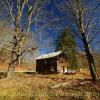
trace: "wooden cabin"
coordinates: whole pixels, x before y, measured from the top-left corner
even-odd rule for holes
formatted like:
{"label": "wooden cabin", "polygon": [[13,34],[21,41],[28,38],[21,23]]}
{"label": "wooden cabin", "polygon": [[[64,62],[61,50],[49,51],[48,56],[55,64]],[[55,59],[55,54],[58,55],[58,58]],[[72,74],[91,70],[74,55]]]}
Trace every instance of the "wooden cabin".
{"label": "wooden cabin", "polygon": [[41,55],[40,56],[36,58],[36,72],[39,73],[44,74],[57,73],[57,59],[59,55],[60,55],[62,51],[57,51],[59,52],[55,52]]}

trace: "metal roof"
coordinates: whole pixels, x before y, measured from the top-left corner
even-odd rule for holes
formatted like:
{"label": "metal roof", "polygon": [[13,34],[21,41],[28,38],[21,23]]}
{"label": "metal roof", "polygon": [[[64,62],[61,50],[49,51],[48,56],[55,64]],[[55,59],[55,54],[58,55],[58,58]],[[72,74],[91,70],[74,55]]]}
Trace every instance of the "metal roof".
{"label": "metal roof", "polygon": [[48,58],[55,57],[61,54],[62,52],[63,51],[59,51],[50,53],[46,54],[43,54],[37,57],[36,59],[44,59]]}

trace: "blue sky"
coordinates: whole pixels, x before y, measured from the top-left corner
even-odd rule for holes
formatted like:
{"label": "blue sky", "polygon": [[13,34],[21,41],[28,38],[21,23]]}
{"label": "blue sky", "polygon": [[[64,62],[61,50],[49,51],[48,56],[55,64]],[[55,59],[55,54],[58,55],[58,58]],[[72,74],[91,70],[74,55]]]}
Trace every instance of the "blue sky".
{"label": "blue sky", "polygon": [[[43,45],[47,44],[45,43],[47,42],[43,40],[45,40],[49,41],[49,37],[51,42],[49,47],[47,48],[50,49],[51,52],[54,51],[55,47],[55,44],[54,43],[58,35],[62,30],[68,27],[71,29],[75,29],[76,27],[70,24],[73,24],[73,22],[70,23],[69,18],[66,18],[71,16],[67,16],[67,12],[63,12],[59,11],[59,7],[58,9],[56,5],[55,4],[55,3],[59,5],[59,3],[63,3],[64,0],[57,0],[53,1],[55,0],[49,0],[52,1],[48,3],[50,4],[46,4],[46,6],[47,7],[43,8],[49,12],[51,12],[53,13],[49,16],[48,17],[46,21],[50,21],[48,22],[52,23],[53,18],[55,19],[59,19],[56,21],[54,19],[54,23],[55,22],[57,23],[58,27],[54,27],[56,26],[54,25],[55,23],[53,24],[51,24],[51,25],[48,29],[48,27],[46,28],[42,31],[40,31],[40,34],[43,34],[39,36],[41,37],[39,41],[40,41],[40,46],[39,50],[40,48],[40,53],[46,53],[47,49],[46,51],[47,47],[46,49]],[[84,0],[87,7],[91,8],[95,9],[94,8],[97,4],[99,1],[99,0],[98,1],[94,0]],[[94,18],[94,22],[91,23],[93,24],[95,22],[99,23],[97,24],[97,28],[100,28],[100,12],[99,14],[100,10],[100,6],[97,11],[98,12],[95,12]],[[100,40],[100,35],[99,31],[95,30],[92,30],[91,28],[90,33],[95,34],[97,32],[98,32],[98,36],[96,37],[94,41],[99,40]],[[100,48],[98,45],[95,45],[93,48],[94,51],[98,50],[98,46]],[[76,43],[80,43],[79,44],[81,43],[82,44],[80,40],[77,38],[74,39],[78,42]],[[91,12],[92,11],[88,12],[88,16],[89,16],[93,13]],[[42,23],[43,25],[47,23]],[[52,37],[52,42],[51,40]],[[44,19],[45,21],[45,18]],[[43,22],[43,19],[42,20]]]}
{"label": "blue sky", "polygon": [[[56,40],[58,35],[60,34],[62,30],[68,27],[71,29],[76,29],[76,27],[72,25],[74,23],[70,21],[69,22],[69,17],[71,16],[67,16],[67,10],[66,8],[66,12],[63,12],[59,11],[59,8],[61,3],[64,4],[64,0],[48,0],[47,4],[46,2],[45,4],[39,13],[40,14],[36,17],[40,20],[39,21],[35,23],[33,21],[33,24],[31,26],[31,31],[34,35],[35,33],[35,35],[34,39],[35,38],[39,45],[38,51],[39,49],[40,54],[42,53],[51,52],[55,50],[55,40]],[[83,0],[85,1],[85,5],[88,7],[95,7],[95,5],[99,2],[100,2],[99,0]],[[99,8],[94,17],[95,17],[95,20],[94,21],[98,23],[97,26],[98,29],[100,28],[100,6]],[[16,0],[12,0],[14,3],[14,11],[13,11],[16,16]],[[27,12],[27,5],[24,10],[24,12],[22,18],[21,25],[24,21],[22,20],[24,19],[23,16],[24,18],[24,13]],[[93,49],[96,50],[98,50],[98,46],[96,44]],[[96,36],[98,37],[94,40],[97,41],[95,40],[100,40],[100,35]],[[77,38],[74,39],[80,44],[80,40]],[[93,34],[97,32],[97,31],[91,29],[91,32],[93,32]],[[89,15],[92,13],[90,12],[87,14]],[[100,34],[99,31],[98,32],[98,33],[99,35]],[[38,17],[43,16],[40,18]],[[48,26],[46,25],[49,24]]]}

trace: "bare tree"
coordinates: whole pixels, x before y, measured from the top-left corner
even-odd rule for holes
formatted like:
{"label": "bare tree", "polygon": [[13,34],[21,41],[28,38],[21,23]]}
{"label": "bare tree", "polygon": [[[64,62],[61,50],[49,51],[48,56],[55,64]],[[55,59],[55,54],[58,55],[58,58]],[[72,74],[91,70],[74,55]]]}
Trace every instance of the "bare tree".
{"label": "bare tree", "polygon": [[[88,10],[83,3],[86,1],[84,0],[65,0],[62,2],[60,2],[60,7],[59,5],[60,11],[64,11],[68,16],[70,20],[71,19],[69,23],[71,23],[71,25],[74,24],[74,29],[71,27],[70,27],[76,37],[79,38],[82,43],[82,45],[78,44],[77,43],[78,47],[79,47],[83,50],[85,51],[87,59],[89,64],[90,72],[93,82],[94,81],[98,79],[98,76],[96,71],[96,67],[94,61],[94,59],[92,53],[92,48],[90,44],[97,36],[98,34],[98,30],[95,35],[94,33],[90,34],[90,29],[94,29],[94,31],[96,27],[97,29],[97,22],[93,25],[94,16],[96,11],[99,7],[100,6],[100,2],[98,2],[94,9],[91,10],[92,13],[91,14],[88,14]],[[87,14],[88,16],[90,15],[90,17],[86,18]],[[78,31],[73,30],[75,29]],[[65,12],[66,10],[67,12]]]}
{"label": "bare tree", "polygon": [[[7,10],[10,17],[10,19],[13,25],[14,32],[12,42],[11,41],[12,46],[10,56],[10,60],[8,69],[7,78],[10,79],[12,78],[15,68],[16,64],[18,61],[18,59],[20,63],[20,57],[26,52],[30,52],[34,51],[37,47],[30,43],[30,45],[28,45],[29,43],[29,39],[31,39],[30,28],[32,23],[35,18],[36,14],[38,13],[41,8],[41,3],[45,0],[37,0],[33,1],[27,0],[17,0],[17,2],[13,2],[12,0],[1,0],[3,5],[6,9]],[[28,9],[25,11],[23,10]],[[13,11],[16,10],[16,12]]]}

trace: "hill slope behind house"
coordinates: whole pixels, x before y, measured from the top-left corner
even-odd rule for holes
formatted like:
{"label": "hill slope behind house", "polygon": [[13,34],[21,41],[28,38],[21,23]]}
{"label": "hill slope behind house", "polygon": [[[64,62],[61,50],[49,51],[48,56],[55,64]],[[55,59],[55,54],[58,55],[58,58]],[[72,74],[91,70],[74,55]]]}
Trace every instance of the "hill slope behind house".
{"label": "hill slope behind house", "polygon": [[[89,66],[86,58],[84,57],[85,53],[81,52],[78,52],[80,53],[76,55],[77,57],[78,66],[82,68],[89,68]],[[97,53],[93,53],[93,55],[95,63],[97,70],[100,70],[100,53],[99,52]],[[79,56],[79,54],[80,54],[80,55]]]}

